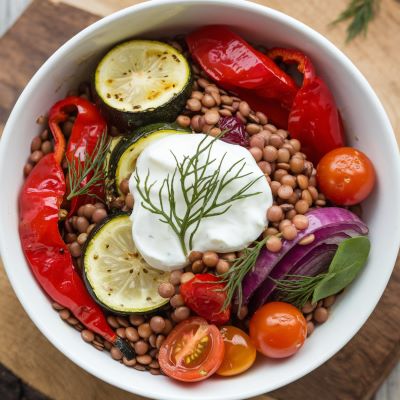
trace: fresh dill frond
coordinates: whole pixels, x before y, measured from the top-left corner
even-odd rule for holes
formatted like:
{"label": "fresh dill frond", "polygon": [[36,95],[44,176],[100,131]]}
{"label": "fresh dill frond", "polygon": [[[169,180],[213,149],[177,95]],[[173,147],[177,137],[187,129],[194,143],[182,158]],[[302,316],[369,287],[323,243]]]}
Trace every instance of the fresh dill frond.
{"label": "fresh dill frond", "polygon": [[83,160],[79,161],[74,158],[71,161],[66,158],[68,173],[68,179],[70,191],[67,197],[67,201],[75,197],[83,195],[87,195],[97,197],[97,196],[91,192],[94,187],[105,185],[103,181],[105,176],[104,169],[104,164],[109,148],[109,140],[105,131],[97,142],[92,154],[84,153]]}
{"label": "fresh dill frond", "polygon": [[344,21],[351,20],[347,28],[347,35],[346,42],[350,41],[360,34],[366,35],[368,28],[369,23],[373,20],[378,10],[380,0],[351,0],[348,6],[338,17],[332,24],[336,24]]}

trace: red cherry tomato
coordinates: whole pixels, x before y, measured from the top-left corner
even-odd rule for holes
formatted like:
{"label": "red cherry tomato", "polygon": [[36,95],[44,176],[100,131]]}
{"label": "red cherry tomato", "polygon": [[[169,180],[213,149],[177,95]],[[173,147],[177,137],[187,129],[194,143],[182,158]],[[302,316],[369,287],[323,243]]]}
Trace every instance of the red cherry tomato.
{"label": "red cherry tomato", "polygon": [[222,311],[227,295],[225,288],[225,284],[219,278],[214,275],[206,273],[208,274],[198,274],[189,281],[180,286],[180,292],[187,306],[198,315],[204,318],[209,322],[219,325],[227,323],[230,318],[230,305]]}
{"label": "red cherry tomato", "polygon": [[203,318],[193,317],[180,323],[172,330],[163,343],[160,349],[158,359],[162,371],[167,375],[175,379],[186,382],[192,382],[204,380],[213,374],[220,366],[224,357],[224,344],[222,336],[218,328],[214,325],[210,325]]}
{"label": "red cherry tomato", "polygon": [[373,165],[367,156],[360,151],[350,147],[342,147],[331,151],[322,158],[317,167],[317,181],[320,189],[325,196],[334,203],[338,205],[352,205],[357,204],[364,200],[371,192],[375,183],[375,171]]}
{"label": "red cherry tomato", "polygon": [[216,373],[222,376],[231,376],[239,374],[250,368],[253,364],[256,358],[256,349],[247,334],[238,328],[233,326],[223,326],[220,331],[222,335],[225,347],[225,353],[223,361]]}
{"label": "red cherry tomato", "polygon": [[290,356],[296,353],[301,347],[305,341],[307,332],[306,321],[302,313],[295,307],[289,303],[279,302],[272,302],[266,304],[256,311],[251,319],[249,328],[250,336],[258,351],[267,356],[273,358],[282,358]]}

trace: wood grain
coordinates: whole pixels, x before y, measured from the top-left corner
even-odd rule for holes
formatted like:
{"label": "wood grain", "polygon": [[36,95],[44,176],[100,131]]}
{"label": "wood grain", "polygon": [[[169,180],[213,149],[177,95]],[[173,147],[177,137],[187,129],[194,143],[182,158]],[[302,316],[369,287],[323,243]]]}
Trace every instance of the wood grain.
{"label": "wood grain", "polygon": [[[371,317],[354,339],[338,354],[318,369],[304,378],[273,393],[273,398],[286,400],[297,399],[369,399],[397,361],[400,353],[400,307],[396,298],[400,288],[400,271],[397,267],[381,301]],[[0,268],[0,301],[2,334],[0,338],[0,361],[15,373],[50,397],[59,400],[100,400],[111,399],[139,400],[138,396],[128,394],[94,378],[70,362],[47,341],[34,326],[20,306],[3,272]],[[382,0],[380,19],[373,22],[367,40],[359,39],[345,47],[343,28],[327,29],[327,23],[346,5],[346,0],[329,1],[329,13],[325,12],[328,1],[312,0],[305,2],[294,2],[290,0],[266,0],[259,2],[283,11],[303,21],[324,34],[337,45],[342,48],[364,73],[381,98],[388,111],[396,132],[400,131],[400,115],[395,106],[400,100],[399,84],[396,80],[396,70],[400,57],[396,49],[400,42],[399,31],[400,17],[395,13],[394,2]],[[45,0],[36,0],[18,22],[0,42],[0,131],[21,90],[36,70],[51,53],[77,31],[96,20],[95,16],[62,4],[52,4]],[[139,1],[106,0],[67,1],[103,14]],[[265,400],[268,396],[259,396],[257,400]]]}

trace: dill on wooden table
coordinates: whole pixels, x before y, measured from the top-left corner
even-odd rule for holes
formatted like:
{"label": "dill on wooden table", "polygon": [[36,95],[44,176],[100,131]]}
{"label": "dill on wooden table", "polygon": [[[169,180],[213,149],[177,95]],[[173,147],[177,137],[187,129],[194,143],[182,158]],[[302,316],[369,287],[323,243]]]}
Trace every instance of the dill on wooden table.
{"label": "dill on wooden table", "polygon": [[346,41],[349,42],[357,36],[361,34],[366,34],[369,24],[374,18],[377,13],[379,6],[380,0],[351,0],[348,6],[338,17],[332,24],[336,24],[344,21],[351,20],[347,28],[347,36]]}

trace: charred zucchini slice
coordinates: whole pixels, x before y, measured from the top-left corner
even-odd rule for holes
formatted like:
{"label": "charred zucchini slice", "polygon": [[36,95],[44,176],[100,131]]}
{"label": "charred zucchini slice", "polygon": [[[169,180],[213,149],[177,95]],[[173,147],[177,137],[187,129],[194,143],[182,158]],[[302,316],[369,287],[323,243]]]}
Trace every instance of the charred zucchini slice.
{"label": "charred zucchini slice", "polygon": [[192,131],[181,128],[176,124],[170,124],[161,123],[157,124],[154,124],[143,127],[134,132],[133,136],[122,138],[112,151],[110,158],[108,173],[110,180],[114,182],[114,186],[116,195],[123,195],[119,189],[121,181],[130,176],[134,170],[136,165],[136,161],[139,155],[148,144],[164,136],[175,134],[189,133]]}
{"label": "charred zucchini slice", "polygon": [[156,270],[146,263],[137,250],[132,238],[132,223],[128,214],[121,213],[107,219],[92,232],[86,243],[83,256],[84,276],[86,285],[93,298],[103,307],[113,312],[124,314],[152,312],[168,303],[167,299],[161,297],[158,293],[158,285],[163,282],[168,282],[169,276],[168,272]]}
{"label": "charred zucchini slice", "polygon": [[121,131],[128,131],[155,121],[161,121],[172,122],[183,108],[192,88],[192,76],[189,64],[185,57],[173,47],[163,42],[147,40],[130,40],[117,45],[106,54],[96,68],[94,82],[96,101],[109,121]]}

